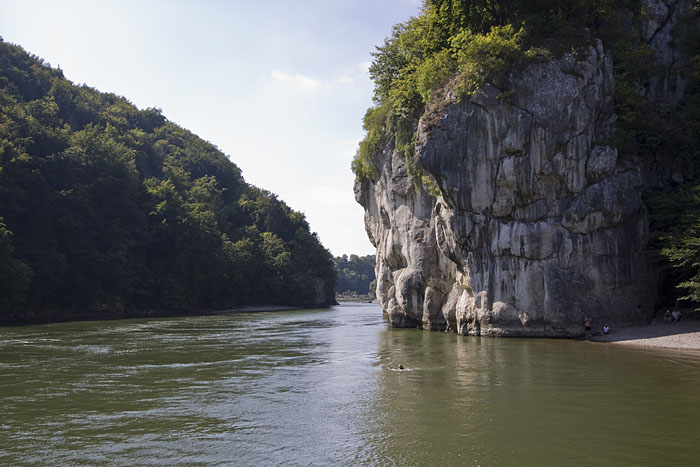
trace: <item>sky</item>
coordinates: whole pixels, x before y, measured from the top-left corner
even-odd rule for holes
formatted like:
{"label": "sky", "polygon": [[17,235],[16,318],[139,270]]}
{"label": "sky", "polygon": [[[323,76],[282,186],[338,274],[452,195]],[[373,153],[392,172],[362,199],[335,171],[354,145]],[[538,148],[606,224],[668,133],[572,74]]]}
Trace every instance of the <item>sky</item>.
{"label": "sky", "polygon": [[376,253],[365,232],[362,207],[354,201],[351,161],[363,136],[362,117],[371,104],[373,85],[367,72],[372,53],[391,33],[392,26],[420,13],[421,0],[117,0],[62,1],[0,0],[0,34],[6,42],[17,44],[55,67],[60,67],[68,80],[127,97],[137,108],[160,107],[167,118],[215,145],[240,167],[247,182],[273,192],[295,210],[303,212],[325,247],[335,255]]}

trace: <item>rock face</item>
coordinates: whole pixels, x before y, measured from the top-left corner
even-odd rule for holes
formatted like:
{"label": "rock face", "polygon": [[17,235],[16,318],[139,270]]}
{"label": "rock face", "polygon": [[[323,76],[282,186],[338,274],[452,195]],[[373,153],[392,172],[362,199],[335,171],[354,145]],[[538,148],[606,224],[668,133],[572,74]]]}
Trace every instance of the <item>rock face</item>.
{"label": "rock face", "polygon": [[369,238],[377,248],[377,297],[395,327],[416,326],[432,330],[450,330],[470,335],[537,336],[572,336],[582,334],[584,317],[591,316],[595,326],[643,323],[651,316],[656,296],[656,278],[644,253],[648,237],[648,214],[641,198],[646,176],[638,160],[619,158],[617,149],[610,146],[614,125],[612,60],[599,42],[576,56],[570,54],[530,66],[513,79],[512,92],[507,96],[487,85],[482,91],[460,102],[447,92],[443,103],[420,119],[415,149],[417,165],[438,185],[441,194],[436,199],[422,186],[415,186],[408,176],[403,155],[387,147],[378,160],[378,179],[355,182],[356,200],[366,208],[365,223]]}

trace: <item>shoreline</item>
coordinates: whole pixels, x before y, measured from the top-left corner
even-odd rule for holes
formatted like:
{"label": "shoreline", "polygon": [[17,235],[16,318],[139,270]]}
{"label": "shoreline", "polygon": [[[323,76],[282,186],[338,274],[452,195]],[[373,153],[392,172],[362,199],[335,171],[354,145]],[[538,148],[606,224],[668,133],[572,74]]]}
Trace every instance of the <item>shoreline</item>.
{"label": "shoreline", "polygon": [[667,324],[655,322],[650,324],[626,327],[617,330],[613,329],[609,335],[597,335],[587,340],[592,342],[645,348],[687,350],[700,351],[700,320],[688,320],[673,324]]}
{"label": "shoreline", "polygon": [[[666,324],[657,321],[644,325],[628,326],[614,329],[607,335],[599,334],[584,340],[591,342],[641,348],[692,351],[700,351],[700,319],[687,319],[675,324]],[[85,313],[65,311],[58,316],[54,315],[45,319],[30,319],[0,322],[0,327],[7,327],[81,321],[104,321],[145,318],[159,318],[272,312],[290,311],[314,308],[328,308],[333,305],[307,307],[284,305],[249,305],[229,308],[208,310],[204,309],[167,310],[160,309],[140,310],[121,310],[121,313],[106,313],[102,310]],[[368,303],[360,299],[352,300],[340,299],[338,304],[347,303]]]}
{"label": "shoreline", "polygon": [[131,309],[114,311],[110,309],[100,310],[69,310],[57,311],[44,315],[28,315],[12,320],[0,321],[0,327],[8,327],[86,321],[113,321],[133,319],[189,317],[249,313],[290,311],[306,309],[329,308],[334,305],[302,306],[280,305],[247,305],[238,307],[215,309],[141,309],[135,310]]}

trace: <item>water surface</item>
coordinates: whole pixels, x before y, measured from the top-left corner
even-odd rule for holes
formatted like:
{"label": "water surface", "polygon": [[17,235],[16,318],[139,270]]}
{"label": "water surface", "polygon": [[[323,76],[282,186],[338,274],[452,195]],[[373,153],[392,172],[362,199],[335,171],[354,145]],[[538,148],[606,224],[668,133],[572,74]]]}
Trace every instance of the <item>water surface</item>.
{"label": "water surface", "polygon": [[[67,323],[0,329],[0,465],[423,465],[526,466],[697,465],[700,449],[700,353],[660,351],[565,340],[478,338],[413,330],[390,330],[376,305],[357,304],[322,310],[222,315],[203,317]],[[408,368],[398,372],[399,363]]]}

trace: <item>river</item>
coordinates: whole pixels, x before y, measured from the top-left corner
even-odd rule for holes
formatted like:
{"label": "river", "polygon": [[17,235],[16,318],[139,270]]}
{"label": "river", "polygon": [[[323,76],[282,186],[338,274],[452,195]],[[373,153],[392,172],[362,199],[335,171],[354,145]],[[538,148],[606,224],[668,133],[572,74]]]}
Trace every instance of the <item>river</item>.
{"label": "river", "polygon": [[700,463],[700,353],[650,350],[568,340],[479,338],[412,330],[391,330],[376,304],[344,304],[331,309],[134,320],[82,322],[0,328],[0,465],[283,465],[640,466],[686,466]]}

